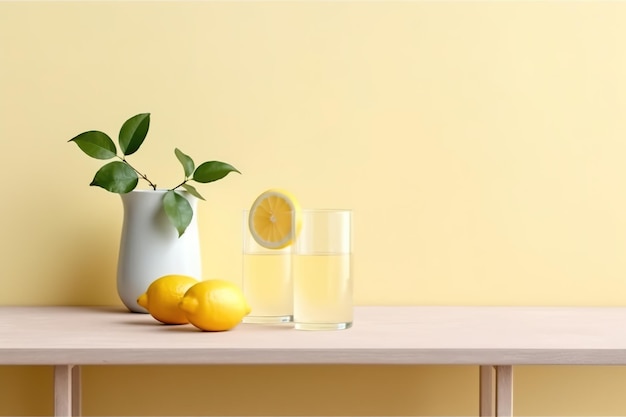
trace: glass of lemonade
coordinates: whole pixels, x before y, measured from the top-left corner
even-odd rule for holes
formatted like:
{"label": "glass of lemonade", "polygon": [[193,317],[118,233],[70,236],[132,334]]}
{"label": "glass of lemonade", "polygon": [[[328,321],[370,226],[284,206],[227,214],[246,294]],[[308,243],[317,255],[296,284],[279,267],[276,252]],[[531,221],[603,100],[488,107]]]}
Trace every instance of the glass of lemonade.
{"label": "glass of lemonade", "polygon": [[318,209],[302,210],[299,221],[301,228],[292,247],[292,272],[294,295],[294,327],[300,330],[337,330],[350,328],[353,320],[352,277],[352,210]]}
{"label": "glass of lemonade", "polygon": [[243,233],[243,273],[242,286],[245,297],[251,308],[251,313],[242,320],[246,323],[282,323],[291,322],[293,317],[293,288],[291,274],[291,246],[280,249],[269,249],[258,244],[250,233],[249,222],[250,210],[244,210],[242,223]]}

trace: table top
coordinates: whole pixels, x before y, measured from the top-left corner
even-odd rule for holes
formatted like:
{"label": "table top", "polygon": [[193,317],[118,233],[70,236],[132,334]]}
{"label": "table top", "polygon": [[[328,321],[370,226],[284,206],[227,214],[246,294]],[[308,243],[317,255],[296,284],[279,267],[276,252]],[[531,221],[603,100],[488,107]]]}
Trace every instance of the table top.
{"label": "table top", "polygon": [[488,365],[559,364],[626,365],[626,307],[515,307],[373,306],[355,307],[354,325],[351,329],[335,331],[300,331],[287,324],[278,325],[242,324],[227,332],[203,332],[190,325],[162,325],[147,314],[132,313],[117,307],[40,307],[4,306],[0,309],[0,365],[111,364],[395,364]]}

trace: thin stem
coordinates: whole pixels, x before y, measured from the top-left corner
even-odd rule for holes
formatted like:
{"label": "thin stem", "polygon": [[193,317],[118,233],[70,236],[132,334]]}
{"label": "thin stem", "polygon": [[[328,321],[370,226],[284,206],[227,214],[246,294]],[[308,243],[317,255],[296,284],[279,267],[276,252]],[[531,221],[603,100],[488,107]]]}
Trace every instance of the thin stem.
{"label": "thin stem", "polygon": [[190,180],[187,178],[179,184],[169,190],[175,190],[182,186],[187,182]]}
{"label": "thin stem", "polygon": [[146,175],[145,175],[140,172],[134,167],[123,157],[117,156],[120,160],[126,164],[131,168],[143,179],[148,182],[148,183],[152,189],[156,191],[157,185],[151,182]]}

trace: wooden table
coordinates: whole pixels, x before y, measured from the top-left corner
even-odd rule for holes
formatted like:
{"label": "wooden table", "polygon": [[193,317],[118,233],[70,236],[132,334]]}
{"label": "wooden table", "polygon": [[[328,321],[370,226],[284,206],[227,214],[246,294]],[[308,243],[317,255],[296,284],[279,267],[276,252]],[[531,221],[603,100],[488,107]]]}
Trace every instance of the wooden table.
{"label": "wooden table", "polygon": [[118,308],[92,307],[0,307],[0,365],[53,365],[55,369],[55,416],[80,415],[80,365],[108,365],[141,364],[164,365],[187,364],[331,364],[464,365],[480,366],[480,416],[513,416],[513,365],[626,365],[626,308],[576,307],[356,307],[354,327],[341,331],[297,331],[287,325],[242,324],[227,333],[203,333],[191,326],[162,326],[148,315],[130,313]]}

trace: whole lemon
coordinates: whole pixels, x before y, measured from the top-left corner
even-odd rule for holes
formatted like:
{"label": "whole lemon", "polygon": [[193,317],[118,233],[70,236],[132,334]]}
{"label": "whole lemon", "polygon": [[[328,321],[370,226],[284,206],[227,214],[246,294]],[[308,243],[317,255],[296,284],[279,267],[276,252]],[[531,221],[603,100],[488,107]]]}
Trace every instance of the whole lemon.
{"label": "whole lemon", "polygon": [[236,285],[228,281],[219,279],[209,279],[198,283],[189,288],[180,302],[180,307],[191,324],[204,331],[224,331],[234,328],[250,312],[250,308],[240,288]]}
{"label": "whole lemon", "polygon": [[189,323],[184,312],[179,308],[179,304],[185,293],[188,289],[198,282],[196,279],[188,276],[172,274],[161,277],[152,282],[145,293],[138,297],[137,302],[140,306],[144,307],[156,320],[166,324],[184,324]]}

